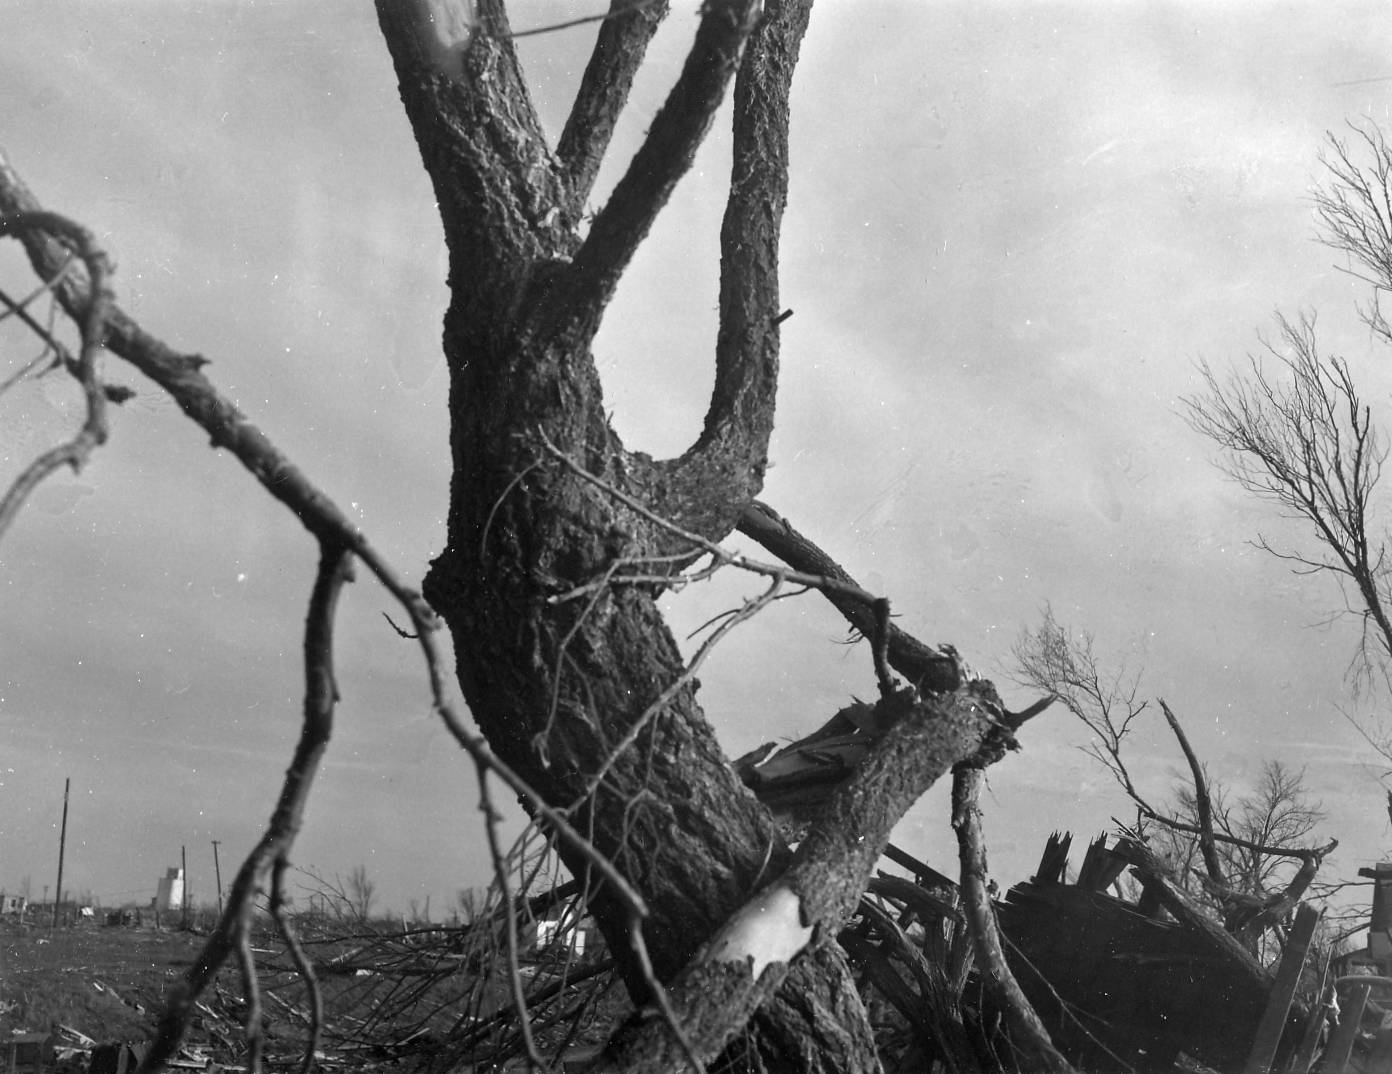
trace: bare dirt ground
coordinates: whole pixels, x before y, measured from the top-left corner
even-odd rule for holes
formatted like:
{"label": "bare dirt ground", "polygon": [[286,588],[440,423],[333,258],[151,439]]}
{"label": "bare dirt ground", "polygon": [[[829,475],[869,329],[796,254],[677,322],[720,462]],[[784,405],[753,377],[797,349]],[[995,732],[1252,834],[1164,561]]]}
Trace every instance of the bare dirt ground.
{"label": "bare dirt ground", "polygon": [[[73,1043],[76,1038],[61,1039],[59,1027],[64,1026],[98,1042],[136,1042],[152,1038],[167,989],[193,961],[204,939],[190,932],[102,927],[89,924],[59,929],[11,921],[0,923],[0,1037],[16,1030],[54,1033],[58,1044]],[[204,1027],[196,1025],[190,1039],[194,1043],[212,1043]],[[80,1061],[85,1070],[85,1056],[73,1056],[64,1067]]]}
{"label": "bare dirt ground", "polygon": [[[57,1074],[86,1071],[91,1043],[140,1042],[152,1039],[168,990],[194,961],[206,938],[194,932],[85,925],[55,929],[0,919],[0,1039],[14,1031],[49,1032],[58,1048]],[[466,971],[442,974],[458,956],[397,946],[382,948],[367,934],[307,944],[321,975],[327,1023],[319,1062],[324,1069],[407,1069],[429,1060],[434,1048],[443,1044],[457,1070],[523,1069],[513,1047],[497,1052],[492,1034],[482,1034],[477,1045],[490,1059],[445,1045],[450,1030],[473,1024],[485,1028],[510,1011],[510,992],[496,972],[479,979]],[[304,1048],[303,987],[269,937],[257,947],[268,1067],[297,1067]],[[592,1053],[604,1037],[604,1027],[621,1017],[629,1005],[622,988],[600,988],[593,978],[573,998],[534,1012],[539,1044],[563,1051],[569,1061]],[[243,1014],[239,973],[229,966],[201,998],[187,1038],[186,1059],[234,1070],[244,1069],[245,1048],[240,1025]],[[556,958],[525,966],[524,975],[542,992],[558,968]],[[349,1039],[359,1027],[368,1038]]]}

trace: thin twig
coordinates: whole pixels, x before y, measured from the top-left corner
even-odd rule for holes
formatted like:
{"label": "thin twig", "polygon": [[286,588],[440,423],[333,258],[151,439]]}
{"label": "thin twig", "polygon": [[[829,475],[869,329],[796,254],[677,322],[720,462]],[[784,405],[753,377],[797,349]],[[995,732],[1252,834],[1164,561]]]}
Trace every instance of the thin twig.
{"label": "thin twig", "polygon": [[579,477],[605,492],[659,527],[690,543],[692,547],[706,552],[722,563],[757,574],[780,578],[784,581],[853,598],[874,609],[879,599],[859,586],[830,576],[809,574],[777,565],[761,562],[731,551],[662,517],[640,501],[587,470],[553,444],[543,431],[538,436],[549,453]]}
{"label": "thin twig", "polygon": [[78,259],[77,255],[72,254],[51,279],[44,280],[23,299],[15,300],[0,292],[0,300],[7,308],[6,312],[0,313],[0,322],[11,316],[19,316],[30,329],[44,337],[48,334],[27,314],[27,308],[38,298],[56,289],[61,283]]}
{"label": "thin twig", "polygon": [[257,895],[277,863],[286,858],[300,827],[310,789],[331,735],[333,711],[338,697],[332,667],[333,617],[341,589],[351,578],[352,556],[345,548],[321,547],[320,561],[306,619],[304,651],[306,689],[301,733],[290,765],[286,772],[278,804],[259,842],[242,864],[234,880],[220,921],[192,966],[171,991],[155,1037],[140,1069],[147,1072],[162,1069],[176,1053],[199,995],[214,980],[228,957],[234,954],[241,958],[240,946],[248,939]]}
{"label": "thin twig", "polygon": [[572,28],[577,26],[614,19],[662,1],[660,0],[633,0],[633,2],[618,9],[596,15],[581,17],[561,22],[510,33],[506,36],[516,39],[549,33]]}
{"label": "thin twig", "polygon": [[638,738],[650,721],[663,711],[675,696],[689,684],[716,644],[740,623],[750,619],[775,598],[782,584],[782,579],[775,576],[768,588],[756,598],[748,601],[715,630],[702,644],[682,671],[644,711],[594,773],[588,777],[586,789],[567,809],[572,812],[589,799],[603,778],[618,759]]}
{"label": "thin twig", "polygon": [[480,790],[480,808],[485,820],[485,829],[494,871],[494,881],[498,887],[505,912],[506,955],[511,993],[530,1068],[543,1065],[533,1038],[518,958],[518,940],[515,911],[507,878],[508,869],[501,852],[497,832],[497,823],[500,817],[492,802],[488,787],[488,770],[481,764],[477,764],[477,774]]}
{"label": "thin twig", "polygon": [[284,890],[284,874],[289,864],[283,854],[277,860],[273,869],[270,894],[268,902],[270,911],[288,951],[306,988],[309,1001],[309,1035],[299,1074],[312,1074],[322,1038],[323,1014],[322,994],[317,977],[310,962],[306,956],[285,907]]}
{"label": "thin twig", "polygon": [[40,231],[56,233],[72,244],[87,267],[91,280],[86,303],[78,317],[82,341],[77,373],[87,404],[86,417],[79,431],[68,441],[40,455],[16,478],[0,501],[0,536],[5,532],[34,488],[51,473],[65,465],[78,472],[95,449],[105,442],[108,434],[105,410],[107,399],[97,371],[98,356],[106,337],[107,321],[112,305],[108,282],[111,269],[109,260],[90,231],[56,213],[36,211],[0,215],[0,235]]}
{"label": "thin twig", "polygon": [[260,1074],[264,1040],[261,1025],[261,1009],[257,973],[251,949],[250,930],[246,923],[241,922],[237,931],[235,950],[242,977],[245,1009],[243,1024],[244,1037],[248,1047],[248,1068],[251,1074]]}

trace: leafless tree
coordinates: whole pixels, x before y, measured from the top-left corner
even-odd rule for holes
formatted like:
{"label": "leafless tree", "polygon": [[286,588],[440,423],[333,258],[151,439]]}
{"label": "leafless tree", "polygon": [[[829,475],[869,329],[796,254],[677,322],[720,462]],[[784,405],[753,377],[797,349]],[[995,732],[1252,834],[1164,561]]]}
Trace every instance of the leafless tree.
{"label": "leafless tree", "polygon": [[1392,651],[1392,625],[1388,605],[1392,594],[1386,545],[1373,530],[1374,493],[1387,452],[1386,443],[1342,358],[1319,354],[1313,315],[1302,314],[1297,321],[1277,317],[1284,349],[1267,343],[1267,356],[1279,371],[1274,375],[1260,358],[1249,357],[1247,369],[1220,377],[1206,362],[1201,368],[1207,391],[1186,400],[1190,424],[1225,450],[1220,464],[1242,487],[1277,504],[1289,516],[1311,524],[1320,549],[1316,552],[1284,550],[1258,535],[1256,546],[1292,564],[1297,573],[1331,573],[1343,582],[1348,610],[1362,621],[1362,635],[1352,669],[1356,681],[1362,682],[1375,672],[1385,674]]}
{"label": "leafless tree", "polygon": [[471,924],[481,916],[486,901],[484,893],[476,888],[460,888],[457,893],[454,913],[457,921],[465,925]]}
{"label": "leafless tree", "polygon": [[346,884],[348,902],[352,913],[356,921],[364,923],[369,920],[376,893],[376,884],[370,877],[365,865],[360,863],[349,872]]}
{"label": "leafless tree", "polygon": [[[535,111],[502,0],[457,6],[454,21],[434,19],[449,5],[378,0],[379,23],[437,203],[450,255],[451,305],[445,320],[453,461],[447,541],[418,594],[400,579],[362,531],[205,376],[202,356],[173,352],[116,304],[107,261],[89,231],[41,208],[13,169],[0,160],[0,232],[21,239],[36,271],[81,330],[75,357],[16,301],[9,305],[46,344],[37,362],[63,365],[83,384],[88,417],[69,444],[36,460],[0,503],[0,532],[47,472],[80,464],[106,440],[105,408],[130,393],[105,381],[97,357],[103,346],[148,377],[298,517],[319,544],[320,564],[306,615],[303,731],[266,833],[238,871],[220,927],[171,999],[147,1068],[171,1058],[200,992],[229,957],[243,968],[250,1069],[260,1064],[259,993],[249,938],[252,908],[261,893],[312,994],[314,977],[287,910],[283,876],[334,718],[333,629],[336,604],[357,563],[378,578],[399,604],[425,660],[436,711],[477,768],[524,1054],[539,1065],[519,970],[514,855],[500,843],[493,795],[499,782],[517,796],[579,884],[631,996],[645,1009],[614,1032],[600,1066],[610,1070],[699,1069],[743,1033],[759,1070],[853,1072],[878,1069],[873,1035],[837,934],[865,892],[893,825],[932,782],[955,771],[955,816],[978,962],[1010,1021],[1024,1066],[1067,1069],[1001,961],[985,899],[981,826],[974,807],[981,768],[1003,756],[1027,714],[1007,713],[991,685],[966,673],[954,648],[928,648],[890,625],[888,610],[770,508],[758,503],[774,416],[779,346],[778,248],[788,177],[788,98],[810,0],[710,0],[677,82],[610,198],[592,211],[592,186],[666,3],[612,0],[560,140],[550,144]],[[873,728],[863,760],[832,790],[796,851],[726,759],[697,700],[695,674],[710,645],[792,586],[820,590],[870,642],[882,698],[866,710]],[[620,279],[699,148],[733,82],[733,168],[724,218],[715,379],[703,432],[680,457],[660,461],[626,448],[609,422],[591,344]],[[657,608],[661,594],[731,566],[762,576],[766,589],[719,624],[687,663]],[[446,696],[435,633],[443,624],[453,635],[457,677],[481,738]],[[730,553],[718,543],[738,527],[783,561],[773,565]],[[320,1025],[316,1013],[303,1069],[312,1067]]]}
{"label": "leafless tree", "polygon": [[1094,650],[1094,637],[1089,633],[1074,634],[1056,620],[1051,607],[1046,605],[1038,628],[1023,628],[1012,647],[1011,677],[1020,684],[1054,696],[1091,731],[1092,739],[1084,750],[1108,770],[1131,798],[1148,810],[1124,762],[1123,745],[1149,704],[1139,697],[1140,671],[1129,670],[1122,660],[1114,672],[1103,668]]}
{"label": "leafless tree", "polygon": [[1127,765],[1125,743],[1149,705],[1139,697],[1140,670],[1129,671],[1123,662],[1117,672],[1107,671],[1095,652],[1093,635],[1069,631],[1046,605],[1040,627],[1024,629],[1013,646],[1012,677],[1021,684],[1056,695],[1093,735],[1085,750],[1111,773],[1138,811],[1137,833],[1151,826],[1151,843],[1178,883],[1207,894],[1231,931],[1244,931],[1253,945],[1265,929],[1278,923],[1307,892],[1324,858],[1337,846],[1337,841],[1314,847],[1308,843],[1324,814],[1303,788],[1303,773],[1276,761],[1264,762],[1255,790],[1232,799],[1200,761],[1172,708],[1161,698],[1157,704],[1183,755],[1191,778],[1176,789],[1173,803],[1156,805],[1142,793]]}
{"label": "leafless tree", "polygon": [[1322,242],[1346,255],[1349,263],[1344,269],[1373,285],[1372,301],[1359,309],[1367,326],[1384,341],[1392,344],[1392,332],[1380,309],[1381,292],[1392,291],[1392,161],[1392,153],[1379,126],[1350,126],[1364,152],[1350,150],[1348,141],[1329,134],[1327,150],[1319,157],[1329,174],[1330,184],[1313,192],[1314,205],[1323,227]]}
{"label": "leafless tree", "polygon": [[[1347,612],[1359,619],[1363,630],[1350,669],[1355,688],[1392,685],[1392,571],[1386,537],[1377,520],[1377,485],[1387,453],[1387,441],[1343,358],[1319,353],[1313,314],[1303,314],[1295,322],[1278,315],[1283,348],[1268,345],[1266,358],[1249,356],[1246,368],[1220,376],[1204,365],[1205,391],[1186,400],[1190,424],[1224,450],[1220,465],[1244,487],[1312,527],[1317,551],[1279,549],[1260,536],[1257,545],[1291,564],[1298,574],[1328,573],[1340,580]],[[1379,127],[1370,123],[1353,129],[1354,142],[1331,135],[1321,159],[1327,170],[1327,182],[1312,193],[1322,242],[1346,256],[1341,268],[1372,286],[1372,299],[1359,310],[1374,338],[1392,345],[1392,330],[1382,311],[1381,296],[1392,289],[1392,150]],[[1392,762],[1392,728],[1379,719],[1369,724],[1349,718],[1383,757]]]}

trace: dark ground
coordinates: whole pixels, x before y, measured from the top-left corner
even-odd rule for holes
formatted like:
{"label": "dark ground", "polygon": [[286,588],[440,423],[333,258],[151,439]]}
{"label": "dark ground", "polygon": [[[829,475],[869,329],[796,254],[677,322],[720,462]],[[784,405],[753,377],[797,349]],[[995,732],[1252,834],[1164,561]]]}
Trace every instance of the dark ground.
{"label": "dark ground", "polygon": [[[55,929],[42,925],[20,924],[12,919],[0,921],[0,1037],[15,1030],[52,1032],[59,1047],[78,1042],[58,1029],[63,1025],[98,1042],[144,1041],[153,1035],[166,990],[193,961],[204,939],[190,932],[103,927],[91,924]],[[213,1038],[198,1024],[190,1035],[191,1044],[207,1043]],[[86,1055],[78,1054],[59,1067],[85,1069]]]}
{"label": "dark ground", "polygon": [[[57,928],[0,918],[0,1039],[12,1031],[49,1032],[58,1048],[57,1074],[77,1074],[87,1069],[90,1046],[65,1028],[99,1043],[152,1040],[168,990],[193,962],[207,937],[187,931],[81,925]],[[241,981],[235,968],[226,968],[202,998],[187,1039],[195,1057],[237,1067],[246,1061],[241,1033]],[[267,955],[261,978],[267,1058],[271,1066],[297,1065],[303,1044],[302,1026],[283,1017],[286,998],[292,1005],[302,1000],[297,983],[281,981],[272,964],[284,960],[257,941],[258,963]],[[400,974],[324,978],[327,1017],[366,1015],[415,978],[408,967]],[[596,996],[581,1033],[567,1033],[565,1024],[540,1032],[540,1038],[556,1047],[567,1036],[566,1057],[589,1053],[604,1037],[604,1030],[629,1007],[621,987]],[[323,1066],[364,1068],[413,1066],[407,1054],[390,1055],[326,1039]],[[468,990],[468,978],[442,983],[440,992],[403,1016],[408,1023],[443,999],[456,997],[439,1015],[425,1018],[437,1040],[441,1029],[456,1022],[460,1012],[456,994]],[[489,982],[484,1009],[506,1007],[509,1001],[503,982]],[[378,1029],[383,1040],[401,1035],[389,1024]],[[311,944],[317,962],[330,957],[330,950]],[[472,1070],[470,1057],[459,1055],[455,1066]],[[343,942],[332,948],[361,949],[363,944]]]}

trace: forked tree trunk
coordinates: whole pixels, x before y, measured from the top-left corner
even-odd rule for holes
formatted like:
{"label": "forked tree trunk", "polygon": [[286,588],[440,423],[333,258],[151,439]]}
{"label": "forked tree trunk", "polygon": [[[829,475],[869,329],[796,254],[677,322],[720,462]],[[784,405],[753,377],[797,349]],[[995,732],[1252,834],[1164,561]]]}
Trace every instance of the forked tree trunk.
{"label": "forked tree trunk", "polygon": [[[651,909],[644,931],[657,978],[670,979],[759,883],[781,872],[791,858],[767,811],[737,780],[688,684],[619,751],[645,712],[682,672],[682,657],[655,604],[656,584],[623,584],[623,573],[659,574],[692,557],[692,546],[574,474],[546,444],[674,523],[714,541],[727,535],[762,483],[777,380],[778,235],[786,184],[787,93],[809,3],[773,3],[762,14],[747,0],[708,3],[687,67],[614,197],[586,230],[580,226],[589,189],[644,49],[666,6],[614,2],[625,14],[605,21],[566,133],[553,151],[544,141],[497,0],[481,0],[467,33],[445,43],[431,39],[423,5],[377,0],[381,25],[396,66],[406,109],[435,189],[450,251],[451,302],[443,335],[450,376],[452,480],[447,547],[433,563],[424,592],[453,633],[459,682],[474,717],[493,749],[557,807],[583,801],[575,825],[630,878]],[[662,463],[625,449],[608,422],[590,344],[619,276],[693,154],[737,65],[734,181],[722,239],[721,328],[716,348],[717,382],[703,435],[683,457]],[[799,961],[776,1001],[765,1005],[751,1028],[765,1060],[787,1070],[855,1071],[879,1068],[865,1016],[839,948],[832,944]],[[602,887],[591,905],[632,992],[641,1000],[645,986],[627,939],[627,907]],[[555,600],[614,571],[610,581],[574,599]],[[585,863],[562,847],[568,867],[583,876]]]}

